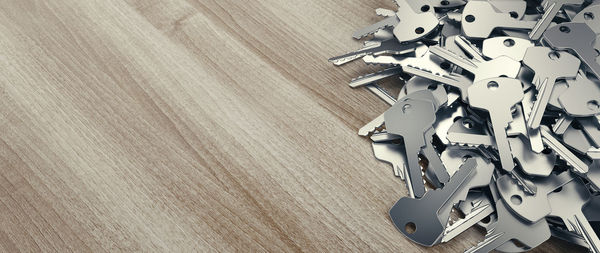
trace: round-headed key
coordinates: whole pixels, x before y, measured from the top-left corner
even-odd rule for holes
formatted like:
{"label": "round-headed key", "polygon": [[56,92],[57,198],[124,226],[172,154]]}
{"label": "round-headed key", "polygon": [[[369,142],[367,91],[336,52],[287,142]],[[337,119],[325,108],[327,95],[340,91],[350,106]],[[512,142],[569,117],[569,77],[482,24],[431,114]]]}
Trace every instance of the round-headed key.
{"label": "round-headed key", "polygon": [[548,29],[544,34],[543,40],[551,47],[558,50],[569,50],[576,54],[587,67],[596,77],[600,78],[600,64],[595,60],[598,56],[598,52],[594,49],[594,45],[597,34],[587,25],[583,23],[574,23],[562,23],[553,27]]}
{"label": "round-headed key", "polygon": [[468,93],[470,106],[488,111],[491,120],[497,147],[503,169],[511,173],[514,166],[513,158],[509,142],[507,138],[506,129],[509,123],[513,120],[511,108],[521,101],[524,96],[522,85],[520,80],[516,79],[499,77],[497,78],[486,79],[475,83],[469,88]]}

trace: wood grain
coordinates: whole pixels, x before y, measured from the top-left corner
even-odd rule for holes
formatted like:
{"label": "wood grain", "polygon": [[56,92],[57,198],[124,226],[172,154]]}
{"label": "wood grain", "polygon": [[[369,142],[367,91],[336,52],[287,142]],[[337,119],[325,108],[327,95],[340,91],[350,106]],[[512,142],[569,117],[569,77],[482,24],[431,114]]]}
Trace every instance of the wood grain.
{"label": "wood grain", "polygon": [[[386,213],[393,203],[407,192],[403,183],[393,177],[390,167],[373,159],[369,142],[357,136],[356,130],[388,107],[366,91],[347,88],[347,80],[371,70],[358,63],[337,69],[325,59],[361,45],[349,37],[353,30],[377,20],[372,11],[378,7],[391,7],[389,1],[273,0],[131,0],[79,1],[7,0],[0,5],[0,247],[4,252],[29,251],[382,251],[411,252],[459,252],[480,240],[482,231],[472,229],[446,245],[425,249],[406,240],[391,224]],[[537,252],[556,252],[570,250],[575,246],[552,240]]]}

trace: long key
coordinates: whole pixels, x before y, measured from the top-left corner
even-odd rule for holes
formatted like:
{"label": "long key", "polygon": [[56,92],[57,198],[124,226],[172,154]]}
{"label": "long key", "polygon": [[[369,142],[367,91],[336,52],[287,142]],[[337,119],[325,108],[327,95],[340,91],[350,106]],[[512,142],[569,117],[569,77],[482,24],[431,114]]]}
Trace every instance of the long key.
{"label": "long key", "polygon": [[513,172],[514,164],[510,146],[506,133],[506,128],[513,119],[511,111],[511,108],[521,101],[524,95],[520,81],[516,79],[506,78],[502,77],[483,80],[475,83],[468,90],[470,104],[474,107],[488,111],[490,116],[495,137],[497,147],[503,169],[509,172]]}
{"label": "long key", "polygon": [[481,39],[490,37],[493,30],[497,28],[512,29],[512,30],[519,29],[532,29],[536,22],[528,21],[523,21],[512,18],[509,13],[496,12],[496,11],[489,1],[469,1],[463,9],[461,25],[464,35],[473,39]]}
{"label": "long key", "polygon": [[589,246],[590,250],[595,253],[600,252],[600,240],[586,217],[583,213],[582,209],[591,200],[591,195],[583,182],[578,178],[577,178],[562,187],[560,191],[558,190],[548,195],[548,200],[552,209],[550,215],[560,217],[569,231],[575,232],[583,237],[583,238]]}
{"label": "long key", "polygon": [[584,0],[546,0],[543,4],[545,11],[543,15],[537,22],[530,33],[528,37],[532,40],[539,40],[548,27],[550,26],[551,22],[558,13],[563,6],[568,4],[573,5],[579,5],[583,4]]}
{"label": "long key", "polygon": [[482,252],[489,252],[514,239],[517,239],[528,248],[533,248],[541,244],[546,241],[551,237],[551,233],[549,229],[548,224],[544,219],[532,224],[514,216],[507,208],[502,200],[497,200],[496,205],[497,221],[492,229],[489,229],[485,237],[484,241],[464,252],[467,253]]}
{"label": "long key", "polygon": [[[477,158],[468,158],[447,184],[443,188],[427,192],[421,199],[414,199],[405,197],[400,199],[390,210],[390,216],[396,227],[406,236],[413,241],[422,245],[431,246],[440,242],[446,228],[451,210],[453,206],[466,198],[469,190],[475,188],[489,185],[495,166],[479,157]],[[416,227],[414,232],[407,230],[411,227]],[[430,217],[438,217],[433,219]]]}
{"label": "long key", "polygon": [[600,64],[595,60],[598,56],[598,52],[592,47],[597,35],[586,24],[580,23],[562,23],[560,24],[548,29],[544,34],[543,41],[553,48],[559,50],[570,50],[574,52],[594,75],[598,78],[600,78]]}
{"label": "long key", "polygon": [[533,84],[537,87],[538,91],[537,99],[534,103],[527,124],[529,128],[538,129],[546,107],[550,99],[556,80],[560,78],[575,78],[579,70],[580,60],[576,57],[566,52],[555,51],[546,47],[532,47],[527,50],[522,62],[535,72],[533,80]]}
{"label": "long key", "polygon": [[[471,73],[475,76],[473,82],[485,79],[502,76],[513,78],[517,76],[520,70],[521,66],[520,62],[516,61],[509,57],[503,56],[487,61],[479,61],[466,59],[444,48],[437,46],[430,46],[430,52],[458,66]],[[477,1],[473,1],[469,3],[476,2]],[[500,68],[497,66],[503,66]]]}
{"label": "long key", "polygon": [[329,61],[333,63],[334,65],[339,66],[361,58],[368,55],[374,55],[391,54],[402,55],[414,52],[416,48],[423,44],[418,43],[416,44],[403,44],[399,43],[396,39],[390,39],[383,41],[374,41],[366,42],[364,47],[356,51],[348,53],[338,56],[330,58]]}
{"label": "long key", "polygon": [[[425,189],[422,177],[422,171],[418,157],[422,147],[428,144],[424,136],[425,132],[431,128],[436,119],[435,114],[436,111],[433,102],[431,102],[408,98],[397,103],[384,113],[384,117],[386,124],[386,128],[389,133],[402,136],[404,140],[408,167],[406,171],[406,183],[411,197],[422,197],[425,193]],[[412,124],[405,124],[409,122]]]}
{"label": "long key", "polygon": [[360,39],[364,37],[375,33],[380,30],[391,27],[394,27],[393,32],[397,40],[402,43],[405,42],[415,41],[427,35],[435,29],[439,25],[439,21],[434,12],[434,8],[427,4],[423,4],[421,1],[411,0],[394,0],[398,7],[398,10],[394,16],[387,17],[383,20],[356,32],[353,36],[356,39]]}

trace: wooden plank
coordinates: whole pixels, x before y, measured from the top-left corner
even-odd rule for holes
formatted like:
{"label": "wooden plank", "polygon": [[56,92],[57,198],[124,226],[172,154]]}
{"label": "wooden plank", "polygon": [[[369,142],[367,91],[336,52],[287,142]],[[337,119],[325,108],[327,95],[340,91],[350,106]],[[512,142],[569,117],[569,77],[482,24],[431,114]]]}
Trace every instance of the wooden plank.
{"label": "wooden plank", "polygon": [[[336,69],[325,61],[328,57],[361,46],[349,36],[354,29],[374,21],[373,9],[382,4],[378,1],[279,1],[271,0],[249,1],[150,0],[64,1],[9,0],[0,5],[0,196],[0,248],[6,251],[207,251],[345,251],[458,252],[482,239],[479,231],[471,230],[447,245],[428,249],[409,243],[391,224],[387,216],[388,208],[406,192],[404,184],[393,177],[391,169],[373,158],[368,141],[355,135],[358,128],[388,108],[366,91],[347,88],[346,81],[370,70],[359,63]],[[570,245],[551,242],[539,250],[548,252],[566,250]]]}

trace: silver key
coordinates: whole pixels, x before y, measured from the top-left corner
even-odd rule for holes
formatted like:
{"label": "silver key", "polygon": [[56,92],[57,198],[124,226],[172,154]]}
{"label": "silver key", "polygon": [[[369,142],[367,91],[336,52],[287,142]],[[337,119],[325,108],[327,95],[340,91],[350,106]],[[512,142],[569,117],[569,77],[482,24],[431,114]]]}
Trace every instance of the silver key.
{"label": "silver key", "polygon": [[433,81],[441,83],[446,84],[459,90],[463,101],[467,101],[468,97],[467,92],[468,87],[472,85],[472,81],[466,77],[461,75],[455,74],[444,75],[431,72],[431,71],[412,66],[408,66],[404,68],[404,72],[410,74]]}
{"label": "silver key", "polygon": [[431,33],[439,25],[439,21],[434,12],[434,8],[427,4],[423,4],[421,1],[409,0],[395,0],[398,10],[395,16],[388,17],[377,23],[357,31],[353,36],[356,40],[372,34],[382,29],[393,27],[393,32],[397,40],[402,43],[405,42],[415,41]]}
{"label": "silver key", "polygon": [[589,28],[591,28],[596,34],[600,34],[600,4],[592,4],[587,7],[579,12],[573,19],[572,22],[583,23],[587,24]]}
{"label": "silver key", "polygon": [[525,39],[513,37],[505,37],[497,37],[485,39],[483,42],[482,51],[483,55],[489,58],[496,58],[502,56],[507,56],[517,61],[522,61],[528,48],[535,46],[531,41]]}
{"label": "silver key", "polygon": [[[429,48],[432,53],[448,61],[473,74],[474,78],[473,82],[494,77],[504,76],[513,78],[517,76],[521,67],[520,63],[508,57],[503,56],[487,61],[480,61],[465,59],[448,50],[438,46],[433,46]],[[498,66],[503,66],[502,68],[498,68]],[[416,67],[420,65],[412,65]],[[471,3],[476,1],[472,1]]]}
{"label": "silver key", "polygon": [[392,165],[395,176],[399,177],[404,180],[406,161],[404,145],[403,143],[382,143],[372,142],[373,153],[378,160],[386,162]]}
{"label": "silver key", "polygon": [[[408,98],[397,103],[384,113],[386,128],[389,133],[402,136],[404,141],[408,167],[406,171],[406,182],[411,196],[421,198],[425,193],[425,189],[422,177],[422,170],[419,161],[418,156],[423,147],[432,145],[425,138],[425,134],[432,126],[435,121],[435,108],[433,102]],[[411,122],[411,124],[406,124],[406,122]]]}
{"label": "silver key", "polygon": [[575,172],[581,175],[585,174],[589,171],[589,166],[575,155],[556,138],[549,128],[545,126],[541,126],[540,130],[544,144],[545,144],[557,153],[562,159],[566,161],[568,165],[572,167]]}
{"label": "silver key", "polygon": [[449,130],[448,129],[447,138],[451,144],[455,144],[466,145],[470,146],[475,147],[482,145],[488,147],[495,145],[495,140],[489,133],[486,127],[468,117],[463,117],[456,120]]}
{"label": "silver key", "polygon": [[469,1],[464,8],[462,14],[462,27],[464,35],[472,39],[481,39],[490,37],[492,31],[498,28],[517,30],[522,29],[530,29],[534,27],[535,22],[527,21],[523,21],[512,18],[510,14],[508,13],[497,12],[489,2],[485,1]]}
{"label": "silver key", "polygon": [[373,73],[358,77],[352,80],[349,85],[350,87],[355,88],[360,87],[366,85],[375,83],[386,78],[396,76],[402,73],[402,68],[400,67],[390,67],[392,68],[387,68],[383,70]]}
{"label": "silver key", "polygon": [[548,27],[550,26],[551,22],[563,6],[568,4],[573,5],[579,5],[583,4],[584,0],[545,0],[542,5],[545,10],[544,14],[538,21],[533,28],[528,37],[532,40],[539,40]]}
{"label": "silver key", "polygon": [[381,41],[374,41],[366,42],[363,48],[353,52],[331,58],[328,60],[337,66],[339,66],[348,63],[361,58],[368,55],[375,55],[392,54],[401,55],[408,54],[414,52],[417,47],[422,44],[402,44],[393,38],[389,40]]}
{"label": "silver key", "polygon": [[553,174],[548,177],[536,179],[535,183],[538,190],[535,195],[528,195],[523,192],[518,184],[508,175],[501,176],[496,180],[496,184],[501,197],[508,208],[521,218],[534,223],[545,218],[551,211],[550,203],[548,201],[548,194],[568,183],[574,178],[570,172],[566,171],[558,175]]}
{"label": "silver key", "polygon": [[584,65],[598,78],[600,78],[600,64],[596,60],[598,53],[593,47],[595,39],[597,35],[586,24],[580,23],[560,23],[562,24],[549,28],[544,34],[543,41],[553,48],[559,50],[569,50],[579,57]]}
{"label": "silver key", "polygon": [[495,137],[496,144],[503,169],[509,172],[513,172],[514,164],[510,146],[506,133],[506,128],[512,120],[511,108],[522,100],[524,95],[520,81],[516,79],[506,78],[493,78],[480,81],[473,84],[468,90],[470,103],[472,107],[478,108],[488,111],[490,116]]}
{"label": "silver key", "polygon": [[575,232],[583,237],[592,252],[600,252],[600,240],[592,227],[588,221],[588,219],[583,213],[582,209],[590,200],[591,196],[588,190],[580,178],[576,178],[558,190],[548,195],[548,200],[552,209],[550,215],[560,217],[569,231]]}
{"label": "silver key", "polygon": [[582,117],[594,116],[600,114],[600,86],[589,79],[580,74],[576,80],[566,80],[569,86],[558,98],[559,103],[560,103],[565,111],[571,116]]}
{"label": "silver key", "polygon": [[567,78],[574,79],[579,71],[580,61],[578,58],[566,52],[555,51],[546,47],[532,47],[527,50],[522,62],[535,72],[533,83],[536,87],[538,91],[537,99],[534,103],[527,124],[529,128],[537,129],[539,126],[552,93],[554,85],[557,79],[562,78]]}
{"label": "silver key", "polygon": [[497,200],[496,205],[497,221],[485,236],[485,240],[477,245],[465,251],[465,253],[484,252],[489,252],[497,248],[514,239],[519,240],[522,244],[528,248],[532,248],[541,244],[550,238],[551,234],[547,222],[543,219],[536,223],[532,224],[514,216],[507,208],[502,200]]}
{"label": "silver key", "polygon": [[[411,240],[422,245],[430,246],[440,242],[448,222],[451,210],[454,205],[465,199],[469,190],[475,188],[489,185],[494,168],[493,164],[487,162],[480,157],[478,158],[468,158],[458,171],[453,175],[451,179],[443,188],[427,192],[422,199],[402,198],[394,205],[390,211],[390,216],[396,227]],[[411,234],[406,227],[416,227],[416,230]]]}
{"label": "silver key", "polygon": [[554,168],[556,160],[556,155],[552,149],[546,149],[538,154],[531,151],[528,139],[521,136],[513,138],[509,138],[509,140],[515,159],[520,166],[522,171],[531,176],[535,176],[546,177],[550,175]]}

